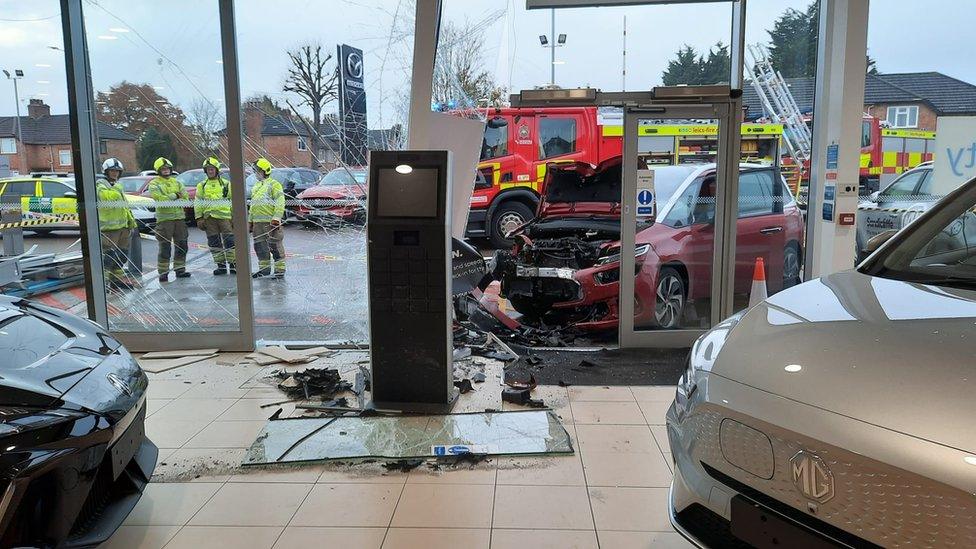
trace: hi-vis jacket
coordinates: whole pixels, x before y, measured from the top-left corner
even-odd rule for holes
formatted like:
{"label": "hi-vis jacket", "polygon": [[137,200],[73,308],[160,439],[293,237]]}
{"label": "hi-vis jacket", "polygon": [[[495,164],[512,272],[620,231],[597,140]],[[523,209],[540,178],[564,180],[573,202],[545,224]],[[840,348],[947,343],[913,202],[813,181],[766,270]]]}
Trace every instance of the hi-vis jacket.
{"label": "hi-vis jacket", "polygon": [[194,211],[196,219],[211,217],[217,219],[231,219],[231,189],[229,180],[220,177],[216,179],[206,179],[198,184],[194,201]]}
{"label": "hi-vis jacket", "polygon": [[248,217],[248,222],[270,222],[274,219],[280,220],[284,217],[285,205],[285,197],[281,183],[270,177],[255,182],[251,195],[251,203],[249,208]]}
{"label": "hi-vis jacket", "polygon": [[[158,202],[171,202],[183,199],[187,201],[189,197],[182,183],[174,177],[166,177],[158,176],[151,181],[149,187],[151,197]],[[163,221],[184,220],[184,209],[179,206],[157,206],[155,212],[157,221]]]}
{"label": "hi-vis jacket", "polygon": [[100,230],[107,231],[136,228],[136,222],[125,195],[124,188],[118,182],[114,184],[100,178],[96,183],[98,217]]}

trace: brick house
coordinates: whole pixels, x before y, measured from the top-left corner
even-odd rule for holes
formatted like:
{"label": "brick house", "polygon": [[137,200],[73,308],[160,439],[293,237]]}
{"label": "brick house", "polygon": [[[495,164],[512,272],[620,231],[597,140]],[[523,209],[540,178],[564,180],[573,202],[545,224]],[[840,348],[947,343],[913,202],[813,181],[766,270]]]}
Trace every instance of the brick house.
{"label": "brick house", "polygon": [[[976,115],[976,85],[967,83],[938,72],[920,72],[916,73],[870,74],[866,76],[864,112],[888,124],[892,128],[916,129],[926,131],[937,131],[937,119],[942,116],[957,116]],[[815,87],[813,78],[795,78],[786,80],[801,111],[812,112]],[[747,120],[754,120],[763,116],[762,105],[752,86],[747,86],[743,91],[743,102]]]}
{"label": "brick house", "polygon": [[[259,157],[266,157],[277,167],[310,167],[314,166],[311,148],[311,133],[304,122],[294,117],[265,112],[259,103],[248,103],[243,106],[244,152],[245,163],[249,163]],[[337,167],[340,156],[341,141],[337,117],[327,114],[321,129],[321,149],[318,154],[319,170],[324,172]],[[368,130],[368,148],[372,150],[390,147],[399,141],[401,131],[397,128]],[[227,149],[226,128],[218,132],[222,151]]]}
{"label": "brick house", "polygon": [[[72,143],[68,115],[51,115],[49,106],[39,99],[30,99],[27,116],[20,116],[23,144],[17,139],[16,117],[0,117],[0,153],[9,159],[11,172],[25,174],[33,171],[56,172],[72,172]],[[99,140],[99,163],[110,157],[117,157],[127,166],[136,168],[136,137],[103,122],[97,122],[97,132]]]}

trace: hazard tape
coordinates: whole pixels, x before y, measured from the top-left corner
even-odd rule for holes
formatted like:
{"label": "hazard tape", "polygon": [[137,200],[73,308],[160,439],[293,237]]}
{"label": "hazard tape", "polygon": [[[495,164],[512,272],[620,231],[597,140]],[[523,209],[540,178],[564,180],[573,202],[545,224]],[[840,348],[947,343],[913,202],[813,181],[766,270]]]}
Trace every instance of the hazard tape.
{"label": "hazard tape", "polygon": [[59,223],[67,221],[78,221],[78,214],[61,214],[39,219],[33,219],[23,220],[19,222],[0,223],[0,230],[15,228],[29,227]]}

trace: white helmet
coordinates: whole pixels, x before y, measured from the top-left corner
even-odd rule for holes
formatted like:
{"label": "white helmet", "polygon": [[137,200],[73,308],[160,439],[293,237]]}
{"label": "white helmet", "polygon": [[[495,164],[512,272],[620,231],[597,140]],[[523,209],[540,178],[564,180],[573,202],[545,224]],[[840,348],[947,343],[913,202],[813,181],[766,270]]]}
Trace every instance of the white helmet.
{"label": "white helmet", "polygon": [[106,175],[108,170],[113,169],[118,170],[121,174],[124,170],[123,164],[116,158],[112,157],[105,160],[102,165],[102,173]]}

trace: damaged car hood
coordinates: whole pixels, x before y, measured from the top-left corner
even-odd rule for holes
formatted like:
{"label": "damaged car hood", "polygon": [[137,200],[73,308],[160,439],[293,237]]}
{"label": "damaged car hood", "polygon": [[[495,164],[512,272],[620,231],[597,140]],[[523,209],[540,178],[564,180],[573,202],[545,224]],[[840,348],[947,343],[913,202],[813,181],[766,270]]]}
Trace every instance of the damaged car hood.
{"label": "damaged car hood", "polygon": [[307,189],[298,195],[298,199],[341,199],[358,198],[366,195],[365,189],[355,186],[327,186],[321,185]]}
{"label": "damaged car hood", "polygon": [[595,166],[585,162],[555,163],[548,164],[544,184],[545,189],[539,209],[539,216],[544,218],[557,216],[588,215],[598,215],[619,217],[621,190],[621,157],[614,157]]}
{"label": "damaged car hood", "polygon": [[886,428],[963,450],[976,452],[976,443],[970,419],[976,416],[976,332],[976,292],[899,281],[848,271],[823,277],[781,292],[745,313],[727,337],[710,372],[783,397]]}

